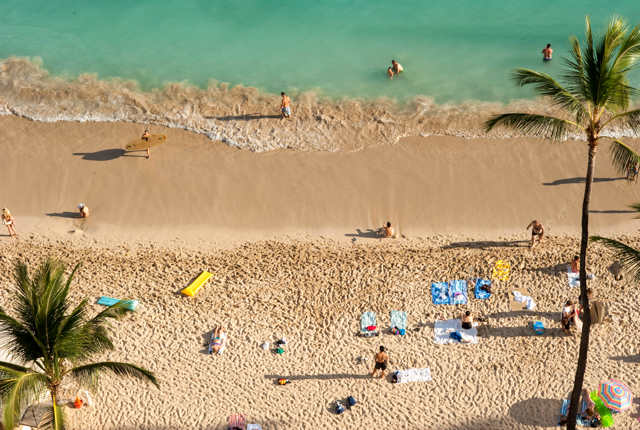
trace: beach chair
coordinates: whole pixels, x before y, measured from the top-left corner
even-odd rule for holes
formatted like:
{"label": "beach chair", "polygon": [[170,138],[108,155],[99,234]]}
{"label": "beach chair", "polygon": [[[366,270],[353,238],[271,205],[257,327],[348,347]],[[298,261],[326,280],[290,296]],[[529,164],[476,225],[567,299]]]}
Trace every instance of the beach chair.
{"label": "beach chair", "polygon": [[[361,329],[359,335],[363,337],[372,337],[380,335],[377,330],[376,319],[376,313],[371,311],[370,312],[366,312],[361,315]],[[374,327],[374,329],[370,330],[371,327]]]}
{"label": "beach chair", "polygon": [[407,311],[398,311],[392,310],[390,314],[390,329],[393,333],[395,327],[399,331],[393,334],[405,335],[407,327]]}
{"label": "beach chair", "polygon": [[231,415],[230,415],[228,420],[229,430],[246,430],[246,419],[244,414],[233,414]]}

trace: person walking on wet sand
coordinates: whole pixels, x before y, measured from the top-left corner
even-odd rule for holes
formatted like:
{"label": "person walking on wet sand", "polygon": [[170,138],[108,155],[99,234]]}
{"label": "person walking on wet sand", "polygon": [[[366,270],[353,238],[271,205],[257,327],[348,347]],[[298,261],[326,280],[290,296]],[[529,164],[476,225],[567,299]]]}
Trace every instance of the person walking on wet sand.
{"label": "person walking on wet sand", "polygon": [[543,224],[536,220],[534,220],[527,226],[527,230],[532,227],[532,234],[530,248],[534,248],[535,246],[535,237],[538,236],[538,243],[541,243],[542,240],[544,235],[545,230]]}
{"label": "person walking on wet sand", "polygon": [[10,234],[10,237],[15,236],[13,235],[18,236],[16,231],[15,230],[15,221],[10,212],[7,208],[3,208],[2,213],[2,223],[7,227]]}
{"label": "person walking on wet sand", "polygon": [[[146,141],[148,141],[148,138],[150,135],[147,129],[146,131],[145,129],[144,133],[141,138]],[[146,149],[147,155],[148,160],[150,157],[150,148],[147,147]]]}
{"label": "person walking on wet sand", "polygon": [[380,379],[384,378],[387,367],[388,360],[388,356],[385,350],[384,346],[380,346],[380,352],[376,353],[374,357],[375,362],[374,369],[371,375],[372,379],[378,370],[382,371]]}
{"label": "person walking on wet sand", "polygon": [[284,119],[290,120],[291,116],[290,102],[290,98],[289,97],[285,95],[285,92],[281,92],[282,99],[281,106],[281,112],[283,116],[283,120]]}

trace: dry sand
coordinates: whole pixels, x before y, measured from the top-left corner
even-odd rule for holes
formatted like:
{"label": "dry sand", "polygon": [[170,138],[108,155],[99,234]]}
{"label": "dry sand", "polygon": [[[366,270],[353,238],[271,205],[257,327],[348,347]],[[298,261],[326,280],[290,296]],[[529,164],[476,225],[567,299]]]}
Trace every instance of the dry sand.
{"label": "dry sand", "polygon": [[[0,118],[0,169],[3,173],[2,205],[12,209],[21,238],[0,237],[0,306],[9,308],[12,268],[19,258],[33,265],[48,256],[84,264],[74,283],[73,300],[104,295],[140,299],[140,311],[114,324],[116,351],[103,359],[125,360],[146,366],[158,374],[162,389],[104,378],[93,407],[69,412],[73,429],[223,429],[228,414],[240,412],[266,429],[314,428],[523,429],[555,427],[562,397],[569,396],[580,338],[563,336],[558,323],[561,303],[580,294],[568,286],[565,266],[576,250],[585,156],[584,143],[567,142],[552,146],[540,141],[443,138],[410,139],[393,146],[372,148],[353,153],[299,152],[282,150],[259,154],[235,149],[188,132],[152,126],[151,133],[166,133],[170,141],[153,150],[150,161],[119,149],[142,130],[140,125],[120,123],[37,123],[5,115]],[[596,296],[610,307],[613,320],[593,329],[586,383],[591,390],[610,376],[624,381],[635,393],[640,393],[637,323],[640,311],[637,287],[626,280],[616,282],[607,270],[613,261],[610,253],[595,245],[588,257]],[[613,234],[638,247],[640,243],[628,204],[637,200],[636,189],[611,171],[601,150],[592,200],[592,233]],[[432,306],[430,283],[463,278],[473,266],[476,275],[486,277],[495,259],[509,259],[514,267],[512,280],[484,302],[470,296],[469,306]],[[450,319],[467,309],[488,317],[477,345],[434,345],[433,324],[439,313]],[[433,382],[397,385],[367,377],[379,344],[389,348],[390,370],[430,366]],[[359,314],[370,309],[378,313],[378,325],[387,327],[391,309],[408,311],[410,329],[405,337],[358,338]],[[511,287],[528,288],[538,305],[533,312],[511,313],[507,296]],[[210,356],[203,345],[220,322],[229,325],[229,344],[223,356]],[[532,251],[527,248],[525,226],[535,217],[544,222],[550,234],[546,243]],[[178,294],[202,270],[214,271],[215,278],[192,298]],[[373,239],[369,231],[390,218],[404,237],[393,241]],[[260,344],[285,336],[289,342],[282,357],[260,349]],[[360,404],[339,417],[332,412],[333,402],[353,395]],[[637,405],[616,418],[616,428],[632,428],[639,413]],[[78,202],[89,204],[92,216],[87,221],[69,218]],[[539,319],[548,327],[544,336],[534,336],[530,324]],[[289,377],[294,383],[283,387],[274,384],[277,377]]]}

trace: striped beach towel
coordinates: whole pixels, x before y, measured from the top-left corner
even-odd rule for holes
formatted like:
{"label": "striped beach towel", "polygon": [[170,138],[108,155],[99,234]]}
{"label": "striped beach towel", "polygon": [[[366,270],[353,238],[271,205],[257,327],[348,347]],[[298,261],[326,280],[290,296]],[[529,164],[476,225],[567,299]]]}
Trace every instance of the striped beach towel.
{"label": "striped beach towel", "polygon": [[477,279],[475,286],[474,294],[476,299],[488,299],[491,295],[490,293],[480,288],[485,285],[491,286],[491,281],[489,280]]}
{"label": "striped beach towel", "polygon": [[390,327],[391,329],[395,327],[401,330],[406,330],[407,326],[407,311],[398,311],[392,310],[390,314]]}
{"label": "striped beach towel", "polygon": [[467,304],[467,282],[462,280],[449,281],[449,300],[451,305]]}
{"label": "striped beach towel", "polygon": [[361,315],[361,333],[366,336],[371,335],[377,331],[372,331],[366,327],[376,326],[376,313],[371,311],[370,312],[366,312]]}
{"label": "striped beach towel", "polygon": [[446,282],[439,283],[432,283],[431,288],[432,295],[432,299],[433,303],[437,305],[446,304],[450,304],[449,295],[449,284]]}

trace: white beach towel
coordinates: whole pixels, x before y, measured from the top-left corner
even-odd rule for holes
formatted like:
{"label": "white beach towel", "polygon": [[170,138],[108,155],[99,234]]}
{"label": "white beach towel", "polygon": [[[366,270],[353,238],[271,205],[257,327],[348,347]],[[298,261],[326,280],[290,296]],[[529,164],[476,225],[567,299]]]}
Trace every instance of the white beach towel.
{"label": "white beach towel", "polygon": [[535,308],[535,304],[532,298],[532,297],[523,295],[518,291],[513,291],[514,296],[514,300],[517,302],[526,302],[526,305],[528,310],[532,310]]}
{"label": "white beach towel", "polygon": [[[464,343],[478,343],[476,323],[472,329],[462,329],[461,321],[458,319],[452,319],[444,321],[436,321],[434,329],[434,342],[441,344]],[[463,342],[460,342],[450,337],[450,333],[455,332],[455,331],[459,332],[463,338]]]}
{"label": "white beach towel", "polygon": [[261,426],[258,424],[247,424],[247,430],[262,430]]}
{"label": "white beach towel", "polygon": [[571,267],[567,267],[568,282],[570,287],[579,287],[580,283],[579,282],[579,273],[575,273],[571,271]]}
{"label": "white beach towel", "polygon": [[429,368],[424,368],[422,369],[414,369],[400,370],[396,372],[397,379],[397,383],[416,382],[427,381],[431,381],[431,376]]}

